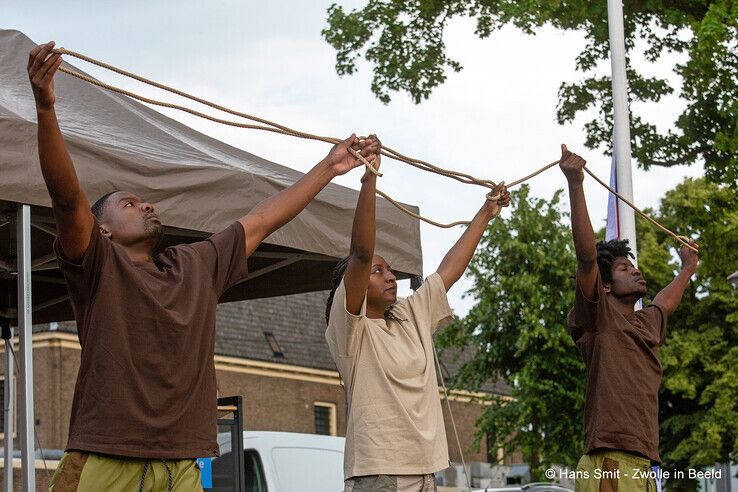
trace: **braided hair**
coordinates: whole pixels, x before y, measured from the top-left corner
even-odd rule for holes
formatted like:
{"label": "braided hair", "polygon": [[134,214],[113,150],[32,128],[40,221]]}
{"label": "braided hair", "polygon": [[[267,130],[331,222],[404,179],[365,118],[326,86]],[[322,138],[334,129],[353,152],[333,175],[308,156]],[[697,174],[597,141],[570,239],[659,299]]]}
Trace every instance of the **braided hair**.
{"label": "braided hair", "polygon": [[[326,309],[325,314],[326,324],[328,324],[330,319],[330,314],[336,290],[337,290],[342,280],[348,265],[349,257],[345,257],[338,262],[333,270],[332,279],[332,287],[326,302]],[[397,316],[393,310],[394,305],[388,307],[384,314],[385,317],[397,321],[406,321],[406,320]]]}
{"label": "braided hair", "polygon": [[596,244],[597,256],[597,262],[600,273],[602,283],[612,283],[612,266],[617,257],[635,258],[628,244],[628,239],[625,240],[618,240],[600,241]]}
{"label": "braided hair", "polygon": [[329,323],[331,309],[335,293],[341,282],[348,265],[349,257],[345,257],[338,262],[335,267],[332,274],[332,287],[326,303],[325,319],[327,324]]}

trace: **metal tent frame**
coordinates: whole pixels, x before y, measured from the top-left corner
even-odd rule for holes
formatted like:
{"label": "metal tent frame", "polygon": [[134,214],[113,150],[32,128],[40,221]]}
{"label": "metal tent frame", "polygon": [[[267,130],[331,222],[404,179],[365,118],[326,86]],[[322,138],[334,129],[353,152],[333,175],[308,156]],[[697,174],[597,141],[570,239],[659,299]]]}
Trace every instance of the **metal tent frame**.
{"label": "metal tent frame", "polygon": [[[18,204],[17,209],[17,233],[16,237],[17,253],[17,331],[19,339],[19,360],[17,364],[18,369],[20,414],[19,437],[21,453],[21,474],[22,490],[35,490],[35,428],[33,384],[32,321],[31,254],[31,206],[26,204]],[[5,491],[13,491],[13,466],[14,444],[13,440],[14,420],[14,384],[13,377],[16,364],[12,347],[13,339],[9,319],[5,319],[8,326],[3,327],[4,334],[9,336],[5,339],[4,382],[4,467],[5,473],[3,485]]]}

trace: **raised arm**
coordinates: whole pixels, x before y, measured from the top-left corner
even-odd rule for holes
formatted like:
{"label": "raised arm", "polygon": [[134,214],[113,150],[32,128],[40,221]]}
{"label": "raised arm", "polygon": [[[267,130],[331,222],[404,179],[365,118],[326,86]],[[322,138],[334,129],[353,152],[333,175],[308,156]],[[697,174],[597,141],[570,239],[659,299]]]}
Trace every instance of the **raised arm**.
{"label": "raised arm", "polygon": [[501,184],[499,199],[486,200],[460,238],[448,252],[443,259],[437,270],[444,284],[446,291],[459,279],[469,264],[479,242],[490,220],[497,216],[501,208],[510,205],[510,195],[505,186]]}
{"label": "raised arm", "polygon": [[336,176],[344,174],[362,163],[349,152],[349,148],[359,152],[365,157],[372,155],[374,147],[378,145],[376,139],[359,140],[355,134],[340,143],[335,145],[325,158],[293,185],[275,195],[264,200],[258,204],[246,215],[239,220],[244,227],[246,238],[246,253],[249,257],[265,238],[298,215],[319,192]]}
{"label": "raised arm", "polygon": [[[679,253],[682,264],[682,268],[673,281],[658,293],[654,298],[653,303],[661,307],[667,316],[671,315],[675,311],[679,304],[691,276],[696,272],[698,261],[698,254],[685,246],[681,246]],[[696,243],[690,242],[691,245],[697,247]]]}
{"label": "raised arm", "polygon": [[70,156],[67,151],[58,123],[55,111],[54,75],[61,63],[61,54],[51,54],[54,44],[50,42],[32,49],[27,68],[35,100],[38,120],[38,147],[41,169],[52,203],[52,208],[56,223],[59,244],[66,258],[74,262],[80,261],[88,247],[94,222],[87,196],[81,188]]}
{"label": "raised arm", "polygon": [[588,299],[592,300],[596,297],[597,261],[596,240],[588,213],[583,186],[585,160],[579,156],[567,150],[566,144],[561,145],[562,154],[560,162],[560,167],[567,179],[568,183],[571,212],[572,231],[577,261],[577,278],[584,294]]}
{"label": "raised arm", "polygon": [[[368,287],[375,247],[376,225],[376,197],[375,193],[377,176],[372,173],[366,173],[362,180],[362,184],[354,216],[349,257],[344,277],[344,283],[346,291],[346,308],[351,314],[359,315]],[[379,148],[376,149],[375,168],[379,168],[380,162]]]}

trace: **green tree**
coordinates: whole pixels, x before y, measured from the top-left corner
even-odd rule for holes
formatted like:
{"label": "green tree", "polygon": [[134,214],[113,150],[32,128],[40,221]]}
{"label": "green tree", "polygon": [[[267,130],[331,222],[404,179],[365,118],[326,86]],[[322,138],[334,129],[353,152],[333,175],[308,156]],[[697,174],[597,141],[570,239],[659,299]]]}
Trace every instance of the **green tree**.
{"label": "green tree", "polygon": [[477,302],[467,316],[443,331],[439,338],[439,347],[460,349],[472,357],[459,371],[455,385],[466,388],[477,388],[487,381],[506,380],[511,386],[510,398],[491,397],[488,408],[478,422],[479,436],[487,435],[489,450],[504,448],[507,452],[522,451],[535,479],[543,479],[542,471],[553,462],[574,466],[582,453],[583,437],[582,409],[586,379],[583,363],[566,327],[566,316],[573,303],[575,260],[568,221],[559,204],[562,191],[558,191],[550,201],[531,198],[526,184],[513,194],[511,217],[507,219],[499,218],[491,222],[468,271],[475,283],[470,293]]}
{"label": "green tree", "polygon": [[[560,88],[557,118],[560,123],[571,122],[580,111],[595,110],[596,116],[585,125],[587,147],[610,147],[612,128],[611,82],[609,77],[597,75],[598,66],[609,57],[607,1],[567,0],[497,1],[485,0],[368,0],[365,7],[348,12],[334,3],[328,10],[328,25],[323,31],[324,38],[337,50],[336,70],[341,75],[355,73],[360,54],[374,66],[371,89],[383,103],[389,102],[392,91],[407,91],[416,103],[428,98],[433,89],[446,80],[448,70],[459,72],[462,64],[447,56],[443,39],[444,30],[451,18],[464,16],[476,18],[476,34],[483,39],[500,27],[510,23],[530,35],[546,23],[562,30],[584,31],[588,43],[576,59],[576,67],[586,78],[576,82],[563,82]],[[686,105],[674,123],[674,129],[663,132],[637,114],[631,114],[632,153],[645,170],[651,165],[668,166],[704,161],[707,178],[735,186],[738,171],[738,0],[624,0],[626,49],[629,54],[642,47],[647,61],[663,63],[664,54],[683,54],[687,60],[672,67],[677,77],[662,78],[646,76],[629,67],[630,101],[658,103],[663,96],[677,92]]]}
{"label": "green tree", "polygon": [[[698,469],[738,458],[738,294],[725,278],[738,269],[738,199],[733,189],[712,184],[703,179],[687,179],[662,198],[657,217],[664,225],[680,234],[696,238],[700,244],[701,259],[697,274],[676,312],[671,316],[667,340],[660,354],[664,373],[660,397],[661,450],[666,469]],[[674,242],[663,233],[638,221],[639,264],[649,282],[649,295],[653,295],[672,278],[678,265],[674,260]],[[696,490],[695,481],[684,480],[670,483],[669,490]]]}

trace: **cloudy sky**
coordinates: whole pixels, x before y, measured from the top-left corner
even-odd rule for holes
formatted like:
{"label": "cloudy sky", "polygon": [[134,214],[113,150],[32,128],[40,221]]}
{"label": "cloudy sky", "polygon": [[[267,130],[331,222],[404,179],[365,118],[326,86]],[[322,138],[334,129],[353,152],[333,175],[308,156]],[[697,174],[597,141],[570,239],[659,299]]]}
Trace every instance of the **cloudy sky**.
{"label": "cloudy sky", "polygon": [[[573,125],[559,126],[554,120],[559,83],[583,78],[574,71],[574,59],[584,45],[583,35],[544,28],[534,36],[527,36],[510,27],[482,41],[475,37],[473,20],[453,20],[446,34],[449,54],[466,67],[434,92],[430,100],[416,106],[405,95],[397,94],[389,105],[383,105],[370,93],[370,66],[362,65],[357,75],[340,79],[334,71],[335,53],[320,36],[331,0],[271,0],[267,2],[220,1],[214,2],[66,1],[0,0],[0,28],[21,30],[38,44],[53,39],[60,45],[233,108],[309,132],[335,136],[377,133],[386,144],[409,155],[488,179],[511,181],[557,158],[562,141],[585,156],[591,169],[605,179],[609,173],[609,157],[583,148],[582,116]],[[484,191],[385,159],[380,189],[405,202],[419,205],[423,214],[442,222],[471,218],[483,201]],[[305,172],[327,153],[327,145],[273,134],[225,127],[175,112],[166,113],[203,132],[255,154]],[[701,166],[634,171],[634,200],[640,207],[655,206],[664,193],[687,176],[701,175]],[[463,229],[440,229],[421,225],[425,275],[432,273]],[[69,57],[67,61],[103,80],[146,95],[167,99],[167,96]],[[607,192],[589,178],[586,192],[594,227],[602,226],[606,213]],[[663,129],[668,127],[682,104],[674,96],[641,111]],[[566,182],[556,167],[530,182],[534,196],[549,197]],[[462,296],[471,284],[464,278],[449,293],[452,308],[463,316],[471,306],[471,300]],[[667,74],[672,63],[648,66],[636,56],[637,66],[651,74]],[[360,171],[338,178],[339,183],[358,189]],[[336,0],[344,6],[360,6],[362,1]]]}

